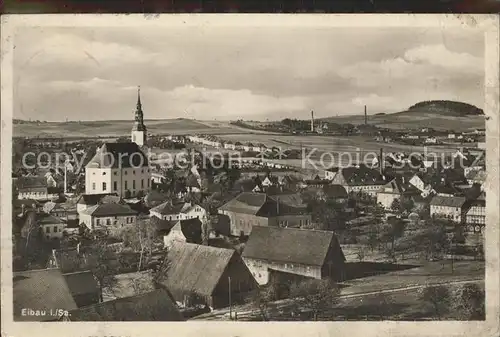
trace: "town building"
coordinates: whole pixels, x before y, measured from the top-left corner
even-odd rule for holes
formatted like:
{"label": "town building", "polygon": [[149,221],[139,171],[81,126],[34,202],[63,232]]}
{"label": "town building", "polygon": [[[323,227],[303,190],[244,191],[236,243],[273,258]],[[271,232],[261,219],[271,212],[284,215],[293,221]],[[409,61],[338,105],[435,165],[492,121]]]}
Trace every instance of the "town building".
{"label": "town building", "polygon": [[163,277],[159,277],[160,284],[170,291],[174,298],[181,306],[206,305],[212,308],[220,308],[244,301],[252,291],[257,290],[257,283],[238,253],[234,250],[187,243],[175,243],[169,250],[166,258],[169,265]]}
{"label": "town building", "polygon": [[318,279],[331,278],[337,280],[343,280],[345,257],[334,233],[330,231],[325,231],[289,228],[254,226],[242,254],[242,258],[259,284],[263,285],[268,283],[273,272],[299,275],[305,277]]}
{"label": "town building", "polygon": [[480,185],[482,190],[484,190],[484,184],[486,180],[486,175],[487,177],[486,171],[483,169],[479,170],[472,170],[468,172],[466,176],[467,182],[471,185],[477,184]]}
{"label": "town building", "polygon": [[74,205],[67,203],[56,203],[51,201],[47,201],[43,206],[43,211],[48,214],[67,220],[75,220],[78,216],[77,209],[76,205]]}
{"label": "town building", "polygon": [[68,316],[60,318],[62,321],[81,322],[95,322],[102,321],[106,322],[113,321],[130,321],[134,322],[141,321],[183,321],[185,320],[166,289],[158,289],[146,293],[130,297],[121,298],[113,300],[95,304],[70,311]]}
{"label": "town building", "polygon": [[483,192],[477,199],[473,200],[467,202],[465,206],[465,223],[469,225],[486,225],[486,202],[485,195]]}
{"label": "town building", "polygon": [[148,159],[136,143],[104,143],[98,150],[95,155],[86,166],[85,173],[85,194],[98,194],[115,193],[124,198],[136,197],[145,195],[151,189],[151,173],[148,164]]}
{"label": "town building", "polygon": [[249,235],[253,226],[297,227],[308,226],[311,222],[311,214],[307,211],[307,207],[302,201],[301,197],[296,194],[282,194],[270,196],[264,193],[243,192],[230,201],[219,208],[218,210],[220,221],[225,221],[229,224],[230,235],[236,236]]}
{"label": "town building", "polygon": [[377,192],[377,203],[382,205],[386,209],[391,209],[392,204],[396,200],[401,201],[403,197],[411,198],[412,196],[420,194],[420,191],[409,183],[404,183],[404,178],[397,177],[399,178],[395,178],[388,183],[381,189]]}
{"label": "town building", "polygon": [[[78,308],[64,277],[59,269],[43,269],[41,270],[30,270],[13,273],[13,313],[14,321],[56,321],[61,317],[58,315],[51,315],[51,309],[53,314],[55,310],[65,310],[69,311]],[[46,314],[35,316],[30,314],[29,310],[43,312]]]}
{"label": "town building", "polygon": [[112,202],[119,203],[120,199],[116,193],[106,193],[102,194],[83,194],[78,198],[76,208],[77,206],[77,213],[80,213],[81,211],[101,203],[108,203]]}
{"label": "town building", "polygon": [[106,203],[104,204],[98,204],[81,211],[79,214],[80,223],[85,224],[90,230],[117,228],[136,223],[138,213],[129,206],[125,204],[113,203]]}
{"label": "town building", "polygon": [[193,203],[181,201],[170,200],[150,209],[150,216],[153,217],[154,216],[162,220],[177,220],[198,219],[202,220],[202,221],[206,219],[206,210],[199,205]]}
{"label": "town building", "polygon": [[437,195],[432,198],[430,205],[430,215],[434,217],[441,217],[449,219],[455,222],[461,223],[463,219],[463,208],[466,201],[466,197],[444,196]]}
{"label": "town building", "polygon": [[66,226],[66,224],[59,218],[48,214],[40,213],[36,216],[36,221],[40,227],[42,231],[44,238],[48,240],[61,239],[63,236],[63,232]]}
{"label": "town building", "polygon": [[372,168],[370,168],[363,164],[362,165],[340,168],[334,175],[328,174],[328,177],[331,177],[331,183],[343,186],[348,193],[355,192],[363,192],[375,197],[377,193],[386,183],[383,176],[380,171]]}
{"label": "town building", "polygon": [[[177,221],[175,225],[171,228],[168,234],[163,237],[165,247],[170,247],[176,243],[185,243],[202,244],[202,228],[203,224],[201,220],[194,218],[196,219],[183,220]],[[165,221],[164,219],[159,221]]]}
{"label": "town building", "polygon": [[134,124],[131,133],[131,141],[139,146],[145,146],[147,139],[147,129],[144,123],[143,116],[142,105],[140,97],[140,88],[138,88],[138,95],[135,116]]}

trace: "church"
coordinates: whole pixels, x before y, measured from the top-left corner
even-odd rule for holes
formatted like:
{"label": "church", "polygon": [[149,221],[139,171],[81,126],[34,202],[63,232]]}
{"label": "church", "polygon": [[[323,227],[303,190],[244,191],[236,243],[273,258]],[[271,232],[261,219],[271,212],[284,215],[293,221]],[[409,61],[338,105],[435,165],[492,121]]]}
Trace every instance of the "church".
{"label": "church", "polygon": [[151,170],[149,166],[149,160],[141,149],[146,144],[147,130],[144,124],[142,106],[139,87],[134,123],[131,134],[131,142],[122,142],[118,143],[106,142],[97,150],[94,156],[86,166],[85,173],[85,194],[102,194],[113,193],[122,198],[139,197],[148,193],[151,187]]}

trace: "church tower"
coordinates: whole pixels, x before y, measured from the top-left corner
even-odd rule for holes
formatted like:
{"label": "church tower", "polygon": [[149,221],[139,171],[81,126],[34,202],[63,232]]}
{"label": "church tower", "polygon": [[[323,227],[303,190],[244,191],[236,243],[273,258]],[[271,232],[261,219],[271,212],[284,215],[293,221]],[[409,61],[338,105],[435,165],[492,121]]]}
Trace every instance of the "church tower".
{"label": "church tower", "polygon": [[147,130],[143,120],[143,114],[141,101],[140,96],[140,87],[138,87],[138,96],[135,114],[135,118],[134,123],[131,134],[132,143],[133,142],[140,146],[144,146],[146,143],[146,138]]}

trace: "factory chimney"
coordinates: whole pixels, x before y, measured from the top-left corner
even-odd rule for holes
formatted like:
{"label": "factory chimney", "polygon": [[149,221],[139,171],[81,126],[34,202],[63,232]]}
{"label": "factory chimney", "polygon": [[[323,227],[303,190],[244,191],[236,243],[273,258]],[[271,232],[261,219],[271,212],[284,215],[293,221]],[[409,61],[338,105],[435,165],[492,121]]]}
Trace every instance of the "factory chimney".
{"label": "factory chimney", "polygon": [[383,148],[380,148],[380,152],[379,165],[379,171],[382,176],[383,176],[384,157],[383,156]]}
{"label": "factory chimney", "polygon": [[364,124],[367,125],[367,107],[365,104],[364,109]]}
{"label": "factory chimney", "polygon": [[314,113],[315,112],[311,111],[311,132],[314,132]]}

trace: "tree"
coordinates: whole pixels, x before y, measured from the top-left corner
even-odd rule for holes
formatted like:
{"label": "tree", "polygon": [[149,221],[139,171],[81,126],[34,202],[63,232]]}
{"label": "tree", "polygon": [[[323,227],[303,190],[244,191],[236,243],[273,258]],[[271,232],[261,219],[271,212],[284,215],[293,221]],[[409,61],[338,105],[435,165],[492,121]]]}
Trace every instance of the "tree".
{"label": "tree", "polygon": [[393,212],[398,213],[402,212],[401,211],[401,204],[399,199],[394,199],[392,203],[391,204],[390,208]]}
{"label": "tree", "polygon": [[312,312],[315,322],[318,318],[318,314],[323,313],[333,308],[337,304],[340,291],[337,285],[330,280],[326,279],[320,280],[312,279],[292,284],[290,291],[290,297],[295,299],[294,306],[298,309],[305,309]]}
{"label": "tree", "polygon": [[377,313],[380,320],[383,320],[389,318],[393,305],[393,301],[390,294],[387,294],[379,293],[374,296],[374,303],[377,303]]}
{"label": "tree", "polygon": [[454,308],[461,319],[466,320],[481,320],[485,319],[485,294],[484,290],[480,288],[477,284],[471,283],[462,285],[455,289],[453,296],[453,300]]}
{"label": "tree", "polygon": [[264,321],[269,321],[269,317],[268,312],[270,303],[279,299],[279,285],[276,281],[271,281],[268,286],[255,290],[247,299],[247,301],[253,304],[258,307],[261,316]]}
{"label": "tree", "polygon": [[103,238],[99,238],[92,242],[90,246],[85,249],[86,253],[83,253],[83,258],[87,265],[87,268],[91,270],[98,283],[100,291],[100,301],[103,302],[103,290],[106,288],[111,289],[116,285],[117,281],[115,276],[118,271],[114,261],[116,261],[116,257],[114,253],[108,245],[107,240]]}
{"label": "tree", "polygon": [[446,286],[439,285],[435,286],[429,285],[424,288],[420,289],[419,298],[425,303],[430,306],[435,316],[440,319],[448,312],[450,303],[450,292]]}
{"label": "tree", "polygon": [[156,245],[160,243],[157,234],[157,229],[150,219],[139,219],[135,225],[126,227],[121,231],[120,235],[125,245],[133,249],[134,251],[139,253],[139,261],[137,271],[141,271],[144,266],[148,264],[154,249]]}

